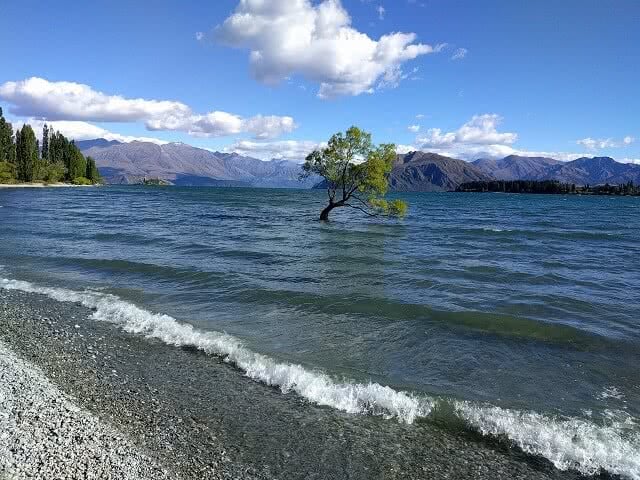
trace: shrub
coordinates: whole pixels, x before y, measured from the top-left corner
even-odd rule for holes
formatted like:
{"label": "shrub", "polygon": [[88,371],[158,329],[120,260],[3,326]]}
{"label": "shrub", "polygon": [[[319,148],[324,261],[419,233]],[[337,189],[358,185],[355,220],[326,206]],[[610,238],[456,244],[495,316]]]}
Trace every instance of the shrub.
{"label": "shrub", "polygon": [[73,179],[72,182],[75,185],[92,185],[93,183],[88,179],[84,177],[77,177]]}
{"label": "shrub", "polygon": [[11,163],[7,162],[0,162],[0,183],[5,184],[11,184],[16,183],[16,172],[15,165]]}

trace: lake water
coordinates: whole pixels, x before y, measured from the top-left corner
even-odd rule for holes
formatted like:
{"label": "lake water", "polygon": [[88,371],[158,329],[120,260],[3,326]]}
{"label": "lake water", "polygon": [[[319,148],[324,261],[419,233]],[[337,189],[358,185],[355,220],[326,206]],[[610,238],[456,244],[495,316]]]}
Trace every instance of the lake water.
{"label": "lake water", "polygon": [[96,306],[99,319],[116,321],[176,345],[189,344],[225,358],[257,381],[281,387],[310,401],[352,414],[369,414],[405,424],[427,419],[464,423],[469,429],[508,439],[527,452],[546,457],[557,466],[592,473],[600,469],[640,479],[640,198],[482,194],[405,194],[411,210],[404,220],[365,219],[355,211],[334,211],[329,225],[316,221],[327,195],[323,191],[193,188],[107,187],[92,189],[0,189],[0,275],[6,287],[40,291],[56,298],[78,300]]}

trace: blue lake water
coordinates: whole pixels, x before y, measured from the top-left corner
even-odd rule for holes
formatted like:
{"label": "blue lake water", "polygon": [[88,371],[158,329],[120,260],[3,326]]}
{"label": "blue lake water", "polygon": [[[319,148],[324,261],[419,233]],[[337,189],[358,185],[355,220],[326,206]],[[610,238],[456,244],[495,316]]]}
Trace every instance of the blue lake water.
{"label": "blue lake water", "polygon": [[[365,219],[355,211],[335,211],[329,225],[316,221],[326,197],[323,191],[202,188],[107,187],[84,189],[0,189],[0,279],[25,281],[35,289],[49,287],[69,292],[91,291],[147,312],[166,315],[201,332],[226,333],[242,345],[241,355],[218,342],[211,353],[232,356],[232,362],[258,380],[292,389],[309,400],[349,412],[378,413],[392,421],[411,421],[434,414],[433,405],[447,404],[472,428],[489,434],[506,435],[526,451],[543,455],[561,467],[569,465],[587,473],[599,466],[633,479],[640,476],[640,198],[487,194],[403,194],[411,209],[404,220]],[[356,387],[356,403],[349,403],[340,395],[353,396]],[[389,389],[370,389],[372,383]]]}

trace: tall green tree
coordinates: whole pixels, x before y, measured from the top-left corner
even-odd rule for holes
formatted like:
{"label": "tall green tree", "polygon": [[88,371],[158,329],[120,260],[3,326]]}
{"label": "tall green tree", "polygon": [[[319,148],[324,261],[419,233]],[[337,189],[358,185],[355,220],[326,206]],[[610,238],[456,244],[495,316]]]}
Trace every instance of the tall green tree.
{"label": "tall green tree", "polygon": [[6,162],[14,164],[16,154],[14,141],[12,124],[6,121],[3,115],[2,109],[0,106],[0,162]]}
{"label": "tall green tree", "polygon": [[326,148],[312,152],[307,156],[304,164],[302,178],[315,174],[323,178],[323,185],[327,190],[329,204],[320,213],[320,220],[328,222],[330,212],[336,208],[347,207],[358,210],[369,216],[403,216],[407,210],[407,204],[400,200],[388,201],[383,198],[388,190],[389,176],[396,156],[394,144],[382,144],[376,147],[371,140],[371,135],[354,126],[350,128],[344,133],[337,133],[331,137]]}
{"label": "tall green tree", "polygon": [[46,161],[50,160],[49,159],[49,129],[46,123],[45,123],[43,127],[42,142],[41,158]]}
{"label": "tall green tree", "polygon": [[87,164],[85,177],[93,183],[100,183],[102,180],[94,158],[89,155],[86,159],[86,164]]}
{"label": "tall green tree", "polygon": [[49,158],[50,163],[55,163],[64,164],[64,155],[66,148],[66,138],[58,132],[54,132],[49,134],[48,160]]}
{"label": "tall green tree", "polygon": [[85,158],[80,151],[76,146],[73,141],[68,144],[68,163],[67,167],[68,171],[68,178],[72,181],[79,178],[84,178],[86,174],[87,168],[87,163]]}
{"label": "tall green tree", "polygon": [[20,131],[20,133],[17,137],[16,146],[16,158],[17,176],[18,180],[25,182],[30,182],[34,180],[34,176],[38,161],[38,153],[37,140],[33,130],[30,125],[25,124]]}

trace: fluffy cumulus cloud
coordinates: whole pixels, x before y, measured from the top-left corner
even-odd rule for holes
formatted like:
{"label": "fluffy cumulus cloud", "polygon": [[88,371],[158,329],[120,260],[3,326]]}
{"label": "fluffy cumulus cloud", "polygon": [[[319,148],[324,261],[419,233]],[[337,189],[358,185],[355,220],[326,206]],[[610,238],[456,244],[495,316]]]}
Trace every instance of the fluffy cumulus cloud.
{"label": "fluffy cumulus cloud", "polygon": [[407,128],[409,132],[416,133],[420,131],[421,126],[419,125],[409,125]]}
{"label": "fluffy cumulus cloud", "polygon": [[502,158],[509,155],[536,156],[549,157],[564,161],[574,160],[585,155],[580,153],[560,152],[528,151],[515,148],[514,144],[518,137],[516,133],[499,131],[499,126],[502,120],[498,114],[484,114],[475,116],[455,130],[451,131],[444,131],[439,128],[429,128],[417,136],[414,143],[410,145],[399,145],[397,149],[398,153],[405,153],[417,150],[428,151],[455,158],[471,161],[480,158]]}
{"label": "fluffy cumulus cloud", "polygon": [[273,159],[284,159],[298,162],[302,162],[309,153],[316,149],[325,147],[326,143],[310,141],[298,141],[294,140],[269,142],[258,142],[242,140],[234,143],[228,146],[223,150],[226,152],[233,152],[266,160]]}
{"label": "fluffy cumulus cloud", "polygon": [[150,137],[131,136],[118,134],[105,129],[90,123],[81,121],[59,121],[47,122],[40,119],[30,118],[23,121],[13,122],[15,128],[21,128],[24,123],[28,124],[32,126],[37,136],[41,138],[43,125],[46,123],[52,131],[58,131],[67,137],[78,141],[99,138],[103,138],[107,140],[114,140],[127,143],[134,141],[141,141],[159,144],[165,144],[169,142]]}
{"label": "fluffy cumulus cloud", "polygon": [[513,144],[517,139],[517,133],[500,132],[496,129],[501,121],[500,115],[492,114],[475,115],[474,117],[455,131],[448,132],[444,132],[439,128],[430,128],[425,133],[418,137],[416,141],[422,148],[441,149],[495,149]]}
{"label": "fluffy cumulus cloud", "polygon": [[323,99],[344,95],[357,95],[387,86],[394,86],[402,76],[401,65],[419,56],[442,50],[443,45],[433,46],[416,42],[416,35],[412,33],[390,33],[375,40],[351,26],[351,18],[339,0],[325,0],[315,5],[309,0],[241,0],[234,13],[215,29],[214,35],[221,42],[231,46],[250,50],[249,61],[253,74],[259,81],[269,84],[275,84],[294,74],[300,74],[310,80],[320,84],[318,95]]}
{"label": "fluffy cumulus cloud", "polygon": [[576,141],[576,144],[580,145],[589,150],[593,151],[605,149],[610,148],[618,148],[628,146],[632,144],[636,139],[630,136],[625,136],[622,140],[618,141],[614,139],[610,138],[593,138],[589,137],[582,139]]}
{"label": "fluffy cumulus cloud", "polygon": [[109,95],[93,90],[90,86],[73,82],[51,82],[42,78],[33,77],[20,81],[10,81],[0,85],[0,98],[12,104],[12,113],[21,116],[43,117],[52,120],[73,120],[119,122],[129,122],[138,121],[170,115],[189,115],[190,108],[180,102],[139,99],[128,99],[118,95]]}
{"label": "fluffy cumulus cloud", "polygon": [[297,127],[292,117],[284,116],[257,116],[246,118],[231,113],[216,111],[203,114],[194,113],[190,107],[179,101],[132,99],[117,95],[109,95],[95,90],[87,85],[71,82],[51,82],[45,79],[33,77],[22,81],[11,81],[0,85],[0,98],[12,105],[11,113],[18,116],[39,118],[53,121],[139,122],[143,122],[149,131],[179,131],[201,137],[215,137],[248,133],[259,139],[273,138],[292,131]]}

